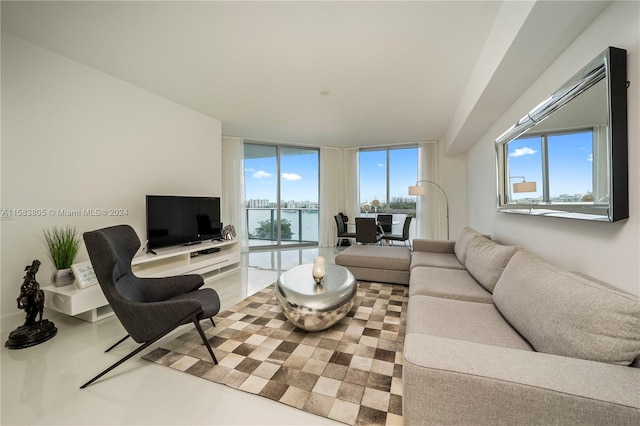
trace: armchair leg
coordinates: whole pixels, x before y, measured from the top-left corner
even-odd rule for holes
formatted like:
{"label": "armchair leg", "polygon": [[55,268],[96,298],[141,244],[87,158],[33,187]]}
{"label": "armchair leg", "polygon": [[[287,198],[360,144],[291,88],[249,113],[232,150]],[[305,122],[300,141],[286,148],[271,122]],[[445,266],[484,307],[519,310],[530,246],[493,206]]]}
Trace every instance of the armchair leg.
{"label": "armchair leg", "polygon": [[211,316],[210,320],[214,328],[215,327],[216,327],[215,323],[212,317]]}
{"label": "armchair leg", "polygon": [[[146,342],[115,363],[81,386],[80,389],[84,389],[91,384],[123,363],[134,356],[154,343],[179,326],[184,324],[190,318],[196,322],[196,325],[207,344],[208,343],[200,326],[197,322],[197,314],[201,312],[201,308],[197,311],[190,314],[181,319],[161,333],[160,332],[157,336]],[[215,362],[218,363],[209,345],[208,348]],[[116,346],[130,336],[128,335],[113,346],[109,350]]]}
{"label": "armchair leg", "polygon": [[105,349],[105,353],[110,351],[116,347],[121,343],[131,336],[128,334],[123,338],[121,339],[113,345],[106,350]]}
{"label": "armchair leg", "polygon": [[101,377],[117,367],[138,353],[143,350],[163,336],[161,336],[153,340],[147,342],[140,346],[120,360],[113,364],[102,372],[81,386],[80,389],[84,389],[85,388]]}
{"label": "armchair leg", "polygon": [[203,330],[197,318],[194,315],[193,321],[202,339],[204,344],[206,347],[212,358],[212,359],[217,366],[218,362],[209,343]]}

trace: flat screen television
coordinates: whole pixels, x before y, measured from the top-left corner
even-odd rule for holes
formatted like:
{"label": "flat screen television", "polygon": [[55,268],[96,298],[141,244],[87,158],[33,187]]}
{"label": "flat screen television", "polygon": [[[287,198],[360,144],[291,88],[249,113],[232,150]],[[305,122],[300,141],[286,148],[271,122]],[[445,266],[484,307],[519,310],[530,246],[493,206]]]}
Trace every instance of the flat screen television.
{"label": "flat screen television", "polygon": [[206,240],[220,239],[222,227],[220,215],[220,197],[146,195],[146,222],[147,228],[148,250],[170,246],[196,244]]}

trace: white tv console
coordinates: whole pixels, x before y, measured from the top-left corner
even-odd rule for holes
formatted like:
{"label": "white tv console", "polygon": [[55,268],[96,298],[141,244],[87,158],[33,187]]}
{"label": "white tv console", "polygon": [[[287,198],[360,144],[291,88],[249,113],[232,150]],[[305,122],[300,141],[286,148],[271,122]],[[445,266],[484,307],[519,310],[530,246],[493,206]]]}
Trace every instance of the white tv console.
{"label": "white tv console", "polygon": [[[217,279],[239,269],[241,258],[239,240],[206,242],[187,246],[176,246],[155,250],[156,254],[148,253],[136,256],[132,261],[132,270],[138,277],[157,277],[187,274],[193,273],[203,275],[206,281]],[[95,285],[84,289],[80,289],[74,285],[59,287],[49,285],[41,287],[45,294],[45,306],[50,309],[91,322],[94,322],[113,315],[113,311],[109,305],[99,285]],[[213,249],[220,249],[213,253],[205,253]]]}

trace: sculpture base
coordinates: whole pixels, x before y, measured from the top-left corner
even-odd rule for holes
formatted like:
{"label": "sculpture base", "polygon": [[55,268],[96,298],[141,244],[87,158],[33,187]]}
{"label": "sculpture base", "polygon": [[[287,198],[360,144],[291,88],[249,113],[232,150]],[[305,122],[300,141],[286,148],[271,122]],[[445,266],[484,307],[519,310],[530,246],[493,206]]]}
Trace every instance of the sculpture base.
{"label": "sculpture base", "polygon": [[54,324],[54,323],[46,319],[45,319],[40,322],[30,326],[21,326],[11,332],[4,346],[10,349],[20,349],[36,345],[44,342],[54,337],[57,333],[57,329]]}

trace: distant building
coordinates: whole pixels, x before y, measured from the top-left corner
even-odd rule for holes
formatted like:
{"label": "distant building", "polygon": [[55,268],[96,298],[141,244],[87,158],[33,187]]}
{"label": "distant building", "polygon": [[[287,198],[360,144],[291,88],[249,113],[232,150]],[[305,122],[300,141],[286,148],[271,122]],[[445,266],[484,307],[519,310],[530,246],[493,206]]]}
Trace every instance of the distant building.
{"label": "distant building", "polygon": [[[281,200],[280,207],[284,209],[318,209],[319,202],[315,201],[304,201],[288,200],[290,201]],[[267,199],[250,199],[246,201],[246,208],[269,208],[274,209],[278,207],[276,203],[271,201]]]}

